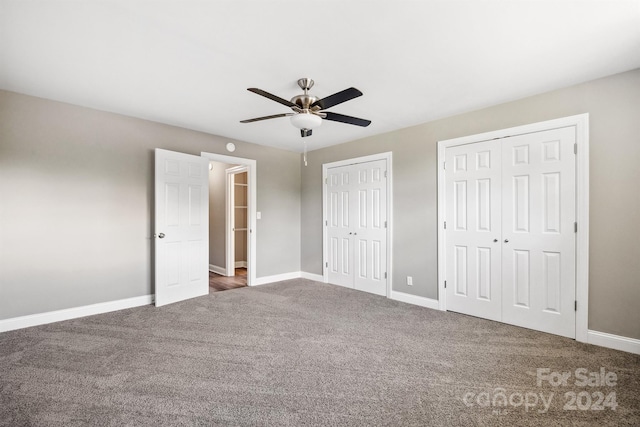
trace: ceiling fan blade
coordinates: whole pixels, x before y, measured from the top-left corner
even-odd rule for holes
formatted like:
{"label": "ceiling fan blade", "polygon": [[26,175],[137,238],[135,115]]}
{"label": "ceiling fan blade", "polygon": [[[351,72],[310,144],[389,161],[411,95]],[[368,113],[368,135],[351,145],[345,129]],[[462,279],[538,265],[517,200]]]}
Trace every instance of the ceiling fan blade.
{"label": "ceiling fan blade", "polygon": [[250,119],[240,121],[240,123],[249,123],[259,121],[276,118],[290,116],[294,115],[296,113],[281,113],[283,114],[279,114],[261,117]]}
{"label": "ceiling fan blade", "polygon": [[269,93],[263,90],[256,88],[248,88],[247,90],[249,91],[265,97],[272,100],[289,107],[298,107],[293,103],[285,99],[279,97],[275,95]]}
{"label": "ceiling fan blade", "polygon": [[370,120],[362,119],[350,116],[348,116],[336,113],[328,112],[323,112],[323,114],[326,114],[325,120],[335,121],[354,125],[366,127],[372,122]]}
{"label": "ceiling fan blade", "polygon": [[355,98],[363,95],[362,92],[355,88],[352,87],[336,93],[327,97],[320,99],[311,104],[310,108],[317,106],[319,106],[321,110],[327,109],[331,107]]}

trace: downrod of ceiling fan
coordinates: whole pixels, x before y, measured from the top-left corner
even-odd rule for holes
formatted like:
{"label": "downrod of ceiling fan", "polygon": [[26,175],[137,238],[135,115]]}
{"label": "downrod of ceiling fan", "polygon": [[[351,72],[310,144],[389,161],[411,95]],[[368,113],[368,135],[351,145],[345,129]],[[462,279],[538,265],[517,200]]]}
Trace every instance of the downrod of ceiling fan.
{"label": "downrod of ceiling fan", "polygon": [[314,83],[313,79],[309,78],[302,78],[297,80],[297,82],[300,88],[304,90],[306,95],[308,90],[309,90],[313,87]]}

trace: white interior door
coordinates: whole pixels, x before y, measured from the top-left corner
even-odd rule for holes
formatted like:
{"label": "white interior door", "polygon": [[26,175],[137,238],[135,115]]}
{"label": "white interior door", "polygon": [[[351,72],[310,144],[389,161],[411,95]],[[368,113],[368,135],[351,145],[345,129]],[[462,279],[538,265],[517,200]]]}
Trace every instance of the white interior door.
{"label": "white interior door", "polygon": [[379,295],[386,295],[387,289],[386,269],[387,251],[387,204],[386,159],[352,165],[352,173],[355,184],[352,190],[354,201],[352,212],[354,265],[354,288]]}
{"label": "white interior door", "polygon": [[447,309],[476,316],[564,336],[575,337],[576,245],[574,226],[576,219],[576,177],[574,146],[576,139],[574,126],[487,141],[450,147],[445,152],[446,229],[445,236]]}
{"label": "white interior door", "polygon": [[155,305],[159,306],[199,296],[208,294],[208,160],[202,157],[164,150],[155,149]]}
{"label": "white interior door", "polygon": [[353,234],[352,225],[352,214],[350,208],[352,201],[353,186],[351,165],[331,168],[327,172],[327,185],[328,189],[327,196],[327,233],[329,249],[328,271],[329,283],[354,288],[352,238]]}
{"label": "white interior door", "polygon": [[327,217],[328,261],[328,279],[330,283],[336,284],[381,295],[387,295],[387,195],[386,159],[367,162],[330,168],[327,171]]}
{"label": "white interior door", "polygon": [[574,226],[576,219],[575,164],[575,128],[570,127],[505,138],[502,143],[503,235],[503,261],[502,265],[503,299],[503,322],[569,337],[575,337],[576,241]]}
{"label": "white interior door", "polygon": [[454,311],[494,320],[501,320],[501,204],[500,141],[489,141],[479,143],[457,146],[446,149],[446,244],[447,309]]}

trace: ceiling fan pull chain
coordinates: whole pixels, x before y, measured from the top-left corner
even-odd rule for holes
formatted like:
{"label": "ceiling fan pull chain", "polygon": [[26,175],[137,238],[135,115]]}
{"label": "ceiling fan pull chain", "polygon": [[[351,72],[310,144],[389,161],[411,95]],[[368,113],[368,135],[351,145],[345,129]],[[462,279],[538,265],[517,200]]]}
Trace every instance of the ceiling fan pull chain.
{"label": "ceiling fan pull chain", "polygon": [[303,155],[304,165],[307,166],[307,145],[306,140],[303,141],[304,147],[304,153]]}

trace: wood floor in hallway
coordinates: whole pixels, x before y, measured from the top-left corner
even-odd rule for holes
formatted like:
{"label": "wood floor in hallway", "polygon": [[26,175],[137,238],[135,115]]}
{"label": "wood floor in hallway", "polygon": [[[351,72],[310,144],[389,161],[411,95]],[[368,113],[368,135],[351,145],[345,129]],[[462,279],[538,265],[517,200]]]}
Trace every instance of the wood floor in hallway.
{"label": "wood floor in hallway", "polygon": [[222,291],[225,290],[238,288],[247,286],[247,268],[235,268],[235,276],[231,276],[229,277],[217,274],[210,271],[209,274],[209,282],[210,292]]}

